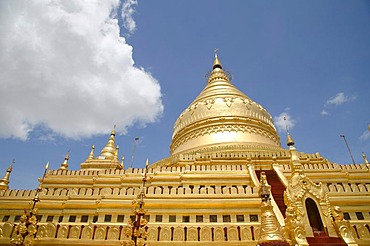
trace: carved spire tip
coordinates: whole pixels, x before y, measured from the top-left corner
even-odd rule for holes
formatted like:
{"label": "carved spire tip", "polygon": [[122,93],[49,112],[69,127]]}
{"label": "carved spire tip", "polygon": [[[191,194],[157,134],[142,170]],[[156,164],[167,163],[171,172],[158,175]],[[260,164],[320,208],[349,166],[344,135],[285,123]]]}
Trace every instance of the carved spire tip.
{"label": "carved spire tip", "polygon": [[219,68],[222,69],[222,66],[220,60],[219,62],[217,51],[218,53],[218,48],[215,48],[214,50],[215,56],[213,64],[213,69]]}

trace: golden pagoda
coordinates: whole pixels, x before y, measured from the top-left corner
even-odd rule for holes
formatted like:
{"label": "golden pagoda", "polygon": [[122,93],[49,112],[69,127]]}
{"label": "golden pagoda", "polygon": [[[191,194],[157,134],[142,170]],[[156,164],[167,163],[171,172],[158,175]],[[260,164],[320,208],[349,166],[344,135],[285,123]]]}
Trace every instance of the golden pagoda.
{"label": "golden pagoda", "polygon": [[224,70],[216,53],[207,84],[197,97],[180,115],[174,125],[169,157],[142,168],[125,168],[123,161],[119,162],[119,148],[115,144],[115,128],[111,133],[106,145],[96,158],[94,146],[79,170],[68,170],[69,153],[57,170],[47,170],[38,190],[12,190],[8,188],[11,167],[0,182],[0,245],[11,245],[11,238],[15,238],[25,209],[29,209],[37,196],[37,227],[30,244],[41,245],[246,245],[370,245],[370,165],[363,153],[364,163],[339,165],[324,158],[318,153],[312,154],[296,151],[292,137],[288,135],[287,148],[282,146],[271,116],[266,109],[239,90],[231,83],[229,74]]}

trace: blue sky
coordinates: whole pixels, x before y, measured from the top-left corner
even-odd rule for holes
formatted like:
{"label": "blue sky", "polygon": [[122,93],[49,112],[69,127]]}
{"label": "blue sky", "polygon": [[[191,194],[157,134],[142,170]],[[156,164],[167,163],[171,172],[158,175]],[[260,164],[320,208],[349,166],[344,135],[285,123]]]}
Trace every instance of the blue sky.
{"label": "blue sky", "polygon": [[[2,1],[0,5],[0,65],[1,88],[0,118],[0,175],[4,174],[11,161],[15,158],[10,187],[16,189],[32,189],[37,187],[37,178],[42,175],[45,163],[49,161],[51,169],[57,169],[63,161],[66,153],[70,150],[69,169],[76,170],[87,157],[94,143],[97,155],[107,142],[111,130],[116,123],[120,134],[115,141],[120,147],[120,156],[124,155],[126,167],[130,164],[134,138],[139,137],[134,160],[134,167],[144,166],[147,157],[152,163],[168,156],[173,124],[182,111],[187,107],[205,86],[205,75],[211,68],[215,48],[219,48],[218,54],[224,68],[232,74],[234,85],[268,110],[279,125],[279,116],[286,115],[298,150],[308,153],[320,152],[322,156],[340,164],[352,163],[341,134],[345,134],[356,163],[363,163],[361,151],[370,156],[370,133],[367,129],[370,122],[370,68],[370,3],[366,1],[163,1],[127,1],[122,3],[112,0],[100,5],[82,1],[67,4],[56,1],[52,6],[46,0],[35,4],[22,1]],[[285,148],[286,135],[283,130],[280,134],[282,144]]]}

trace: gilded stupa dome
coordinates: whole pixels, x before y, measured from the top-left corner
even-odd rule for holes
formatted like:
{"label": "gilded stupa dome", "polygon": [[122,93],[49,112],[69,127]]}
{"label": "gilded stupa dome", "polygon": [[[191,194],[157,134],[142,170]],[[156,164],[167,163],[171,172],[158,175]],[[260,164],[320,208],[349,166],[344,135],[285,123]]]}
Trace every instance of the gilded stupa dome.
{"label": "gilded stupa dome", "polygon": [[180,115],[174,125],[172,140],[170,150],[172,155],[180,153],[184,153],[204,150],[210,147],[227,146],[247,146],[247,148],[257,150],[268,150],[280,148],[280,139],[277,133],[271,116],[262,106],[251,99],[233,85],[230,81],[229,77],[222,68],[222,66],[216,54],[213,65],[213,69],[210,73],[207,85],[196,98]]}

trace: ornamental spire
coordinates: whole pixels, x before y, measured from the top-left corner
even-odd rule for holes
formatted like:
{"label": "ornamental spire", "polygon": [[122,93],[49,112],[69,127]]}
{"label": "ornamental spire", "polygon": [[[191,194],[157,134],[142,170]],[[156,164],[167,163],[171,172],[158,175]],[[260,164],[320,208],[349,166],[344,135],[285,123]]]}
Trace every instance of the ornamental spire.
{"label": "ornamental spire", "polygon": [[288,132],[287,139],[287,146],[294,146],[295,143],[290,134]]}
{"label": "ornamental spire", "polygon": [[289,150],[291,158],[290,163],[291,165],[292,173],[298,172],[302,172],[303,170],[301,162],[297,151],[295,147],[294,148],[294,143],[293,140],[289,146]]}
{"label": "ornamental spire", "polygon": [[88,160],[90,160],[94,159],[94,151],[95,147],[93,144],[90,152],[90,153],[88,157]]}
{"label": "ornamental spire", "polygon": [[289,245],[285,239],[281,230],[280,225],[273,210],[273,206],[271,204],[271,186],[267,182],[266,176],[265,172],[261,172],[259,192],[261,199],[261,230],[258,242],[262,246],[287,246]]}
{"label": "ornamental spire", "polygon": [[64,161],[58,169],[59,170],[67,170],[68,168],[69,153],[70,152],[68,152],[65,157]]}
{"label": "ornamental spire", "polygon": [[219,68],[222,69],[222,66],[220,61],[219,61],[217,53],[218,49],[219,48],[215,48],[214,50],[215,56],[213,64],[213,69]]}
{"label": "ornamental spire", "polygon": [[294,146],[295,143],[290,134],[288,126],[286,122],[286,118],[284,115],[284,120],[287,136],[287,143],[286,141],[287,146]]}
{"label": "ornamental spire", "polygon": [[106,145],[102,150],[100,154],[99,159],[114,159],[116,153],[115,142],[115,138],[116,130],[115,132],[116,126],[114,126],[114,128],[111,133],[110,137],[107,144]]}
{"label": "ornamental spire", "polygon": [[10,178],[10,174],[12,171],[12,166],[15,162],[14,158],[12,162],[13,163],[11,163],[2,179],[0,181],[0,190],[7,190],[9,189],[9,185],[8,187],[10,181],[9,178]]}
{"label": "ornamental spire", "polygon": [[215,56],[212,68],[212,70],[209,74],[208,81],[209,84],[217,81],[220,82],[230,82],[230,74],[225,72],[222,68],[222,66],[217,54],[218,49],[216,47],[215,52]]}
{"label": "ornamental spire", "polygon": [[[290,163],[292,171],[292,173],[298,172],[302,172],[303,170],[298,153],[294,145],[295,143],[289,132],[287,125],[286,124],[287,138],[287,145],[289,146],[289,150],[291,158]],[[285,116],[284,119],[285,120],[286,120]]]}

